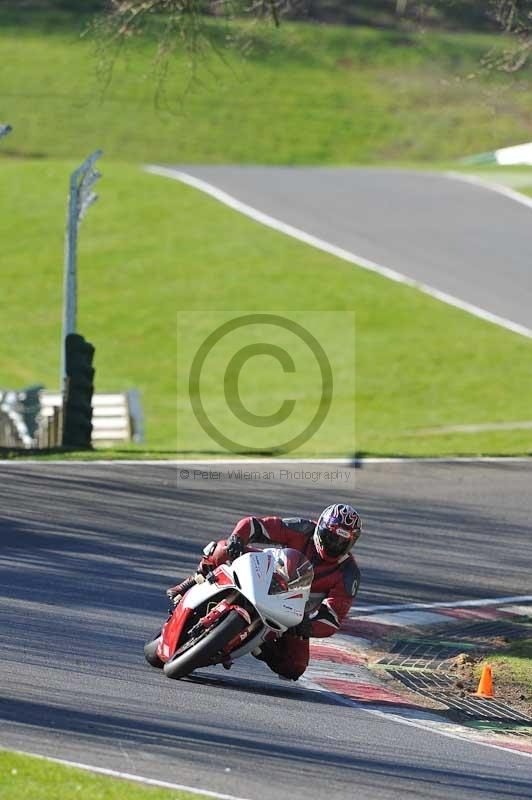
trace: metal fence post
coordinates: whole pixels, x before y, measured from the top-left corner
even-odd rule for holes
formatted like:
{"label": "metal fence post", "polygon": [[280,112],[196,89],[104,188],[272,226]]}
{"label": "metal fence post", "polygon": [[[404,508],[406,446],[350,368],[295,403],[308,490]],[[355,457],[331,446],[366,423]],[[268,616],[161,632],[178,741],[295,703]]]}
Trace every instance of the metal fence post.
{"label": "metal fence post", "polygon": [[70,180],[65,241],[63,316],[61,352],[60,390],[64,391],[66,371],[65,354],[65,342],[67,335],[76,332],[77,302],[77,239],[79,225],[91,205],[98,199],[98,195],[92,191],[92,187],[101,176],[95,166],[95,162],[102,154],[102,150],[97,150],[90,156],[72,173]]}

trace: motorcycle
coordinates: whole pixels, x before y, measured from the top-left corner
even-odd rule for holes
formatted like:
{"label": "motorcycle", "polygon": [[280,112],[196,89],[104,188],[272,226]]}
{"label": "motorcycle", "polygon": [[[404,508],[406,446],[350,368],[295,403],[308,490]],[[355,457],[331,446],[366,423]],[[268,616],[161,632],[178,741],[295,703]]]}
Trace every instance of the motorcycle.
{"label": "motorcycle", "polygon": [[245,553],[229,564],[220,565],[206,576],[196,575],[196,585],[192,586],[172,611],[159,633],[144,645],[144,655],[150,665],[162,669],[167,677],[175,679],[183,678],[199,668],[219,664],[229,669],[236,659],[250,653],[258,654],[262,644],[280,637],[290,628],[296,626],[303,620],[313,578],[313,567],[303,554],[291,548],[267,548],[259,551]]}

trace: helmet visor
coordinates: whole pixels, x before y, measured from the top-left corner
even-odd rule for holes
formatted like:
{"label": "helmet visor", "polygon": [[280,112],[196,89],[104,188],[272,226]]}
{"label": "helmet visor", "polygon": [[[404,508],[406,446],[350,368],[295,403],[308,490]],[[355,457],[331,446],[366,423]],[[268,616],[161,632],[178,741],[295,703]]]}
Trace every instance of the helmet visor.
{"label": "helmet visor", "polygon": [[326,554],[332,557],[342,555],[347,553],[359,536],[359,532],[354,532],[346,531],[340,528],[332,530],[324,526],[319,526],[318,532],[321,543]]}

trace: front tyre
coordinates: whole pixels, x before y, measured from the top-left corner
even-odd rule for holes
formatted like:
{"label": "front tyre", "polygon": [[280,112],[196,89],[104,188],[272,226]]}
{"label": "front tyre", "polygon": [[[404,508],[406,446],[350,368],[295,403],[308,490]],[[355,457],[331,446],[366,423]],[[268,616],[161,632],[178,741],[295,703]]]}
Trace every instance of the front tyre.
{"label": "front tyre", "polygon": [[157,650],[161,637],[160,633],[159,635],[153,639],[147,642],[144,646],[144,653],[146,661],[153,667],[159,668],[163,668],[163,663],[157,654]]}
{"label": "front tyre", "polygon": [[231,610],[227,616],[213,628],[207,629],[199,639],[183,652],[175,654],[163,667],[166,676],[173,679],[178,679],[184,677],[200,667],[204,667],[214,663],[221,652],[227,644],[246,628],[247,624],[237,611]]}

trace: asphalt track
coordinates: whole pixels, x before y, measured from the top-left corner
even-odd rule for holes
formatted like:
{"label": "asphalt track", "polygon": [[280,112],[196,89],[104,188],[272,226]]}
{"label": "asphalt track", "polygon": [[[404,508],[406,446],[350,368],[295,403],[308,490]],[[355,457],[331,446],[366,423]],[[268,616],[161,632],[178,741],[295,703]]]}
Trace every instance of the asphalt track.
{"label": "asphalt track", "polygon": [[363,578],[360,602],[397,602],[454,600],[530,593],[530,529],[532,464],[420,464],[372,465],[356,471],[356,487],[310,476],[305,480],[276,475],[269,480],[178,478],[176,466],[0,464],[0,746],[45,754],[257,800],[353,797],[369,800],[407,798],[488,800],[532,797],[532,759],[448,738],[336,704],[332,698],[279,680],[249,656],[228,673],[219,668],[202,671],[191,681],[171,682],[143,662],[142,641],[156,629],[164,613],[163,588],[192,569],[203,542],[226,532],[245,513],[315,514],[333,498],[356,500],[366,521],[365,534],[357,547]]}
{"label": "asphalt track", "polygon": [[532,209],[482,187],[448,178],[444,174],[374,168],[315,168],[216,166],[187,166],[178,168],[211,184],[256,209],[365,259],[372,261],[513,322],[532,329],[532,238],[530,234]]}

